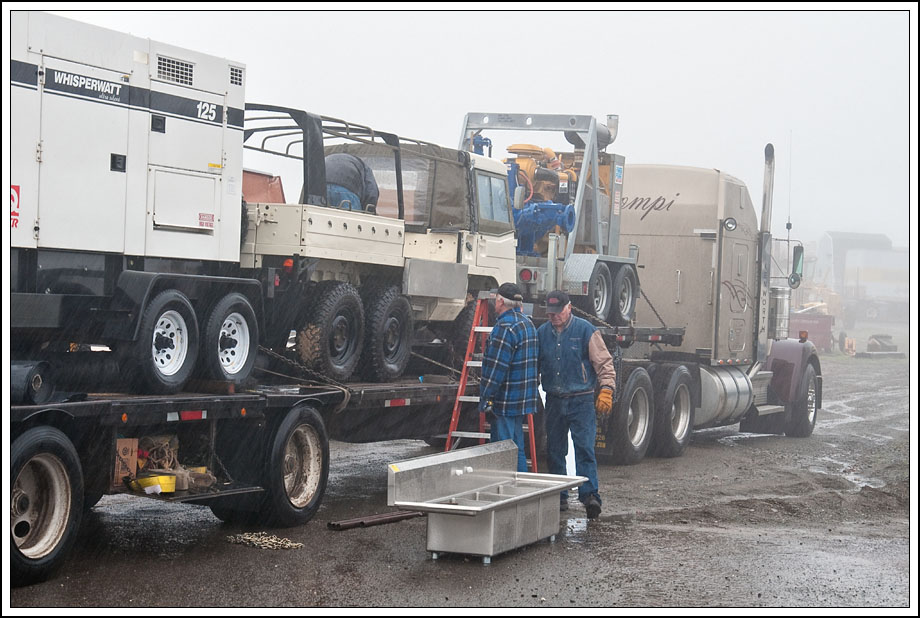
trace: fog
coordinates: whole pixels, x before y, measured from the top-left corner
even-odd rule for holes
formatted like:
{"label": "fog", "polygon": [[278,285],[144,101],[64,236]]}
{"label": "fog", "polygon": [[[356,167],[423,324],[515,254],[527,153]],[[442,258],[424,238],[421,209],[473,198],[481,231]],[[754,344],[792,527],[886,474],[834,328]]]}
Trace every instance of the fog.
{"label": "fog", "polygon": [[466,111],[592,114],[602,121],[608,113],[620,115],[618,139],[607,150],[624,154],[628,163],[667,163],[720,169],[745,181],[758,206],[763,182],[763,148],[772,141],[776,152],[773,234],[795,238],[815,242],[827,231],[886,233],[896,246],[906,246],[914,226],[909,208],[916,167],[916,41],[910,4],[883,4],[884,11],[531,11],[353,12],[205,11],[58,11],[67,17],[243,62],[247,72],[247,100],[295,107],[454,147]]}

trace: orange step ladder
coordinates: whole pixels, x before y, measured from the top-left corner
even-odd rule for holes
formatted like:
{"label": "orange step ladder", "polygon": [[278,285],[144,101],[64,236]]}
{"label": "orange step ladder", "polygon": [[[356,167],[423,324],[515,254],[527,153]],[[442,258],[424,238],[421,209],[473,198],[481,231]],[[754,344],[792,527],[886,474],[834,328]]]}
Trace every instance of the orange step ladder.
{"label": "orange step ladder", "polygon": [[[465,395],[471,367],[482,367],[482,359],[488,335],[492,329],[488,324],[488,313],[489,293],[481,293],[475,310],[457,393],[452,413],[449,429],[446,437],[445,452],[452,450],[460,442],[455,438],[478,438],[481,445],[491,438],[485,411],[479,412],[479,432],[457,431],[462,403],[478,403],[481,397]],[[531,472],[537,473],[536,449],[533,429],[534,423],[532,414],[527,414],[524,426],[525,435],[525,446],[529,447],[530,455],[528,462]],[[481,351],[476,353],[477,343]]]}

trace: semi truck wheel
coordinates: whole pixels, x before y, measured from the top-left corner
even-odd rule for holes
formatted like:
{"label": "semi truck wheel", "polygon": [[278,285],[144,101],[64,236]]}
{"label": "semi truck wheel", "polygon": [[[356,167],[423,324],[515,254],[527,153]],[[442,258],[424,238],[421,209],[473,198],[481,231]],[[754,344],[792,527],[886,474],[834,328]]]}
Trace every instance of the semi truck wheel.
{"label": "semi truck wheel", "polygon": [[225,296],[213,307],[206,323],[202,340],[202,352],[204,368],[208,377],[215,380],[228,381],[239,384],[250,376],[256,359],[259,341],[259,329],[254,310],[246,297],[238,293],[230,293]]}
{"label": "semi truck wheel", "polygon": [[613,297],[612,308],[614,325],[619,326],[629,326],[636,308],[636,304],[640,289],[637,275],[634,266],[630,264],[623,264],[617,270],[613,282]]}
{"label": "semi truck wheel", "polygon": [[602,321],[607,322],[609,317],[613,300],[612,294],[613,284],[609,268],[605,262],[597,261],[589,278],[588,292],[587,296],[576,296],[574,299],[579,308]]}
{"label": "semi truck wheel", "polygon": [[137,342],[132,347],[132,360],[135,372],[135,380],[140,388],[155,394],[172,394],[180,391],[191,376],[198,356],[199,342],[199,328],[194,309],[186,296],[177,290],[169,289],[158,294],[146,307],[141,320]]}
{"label": "semi truck wheel", "polygon": [[305,523],[313,517],[319,508],[327,483],[329,468],[329,443],[324,423],[318,411],[311,406],[301,405],[290,410],[278,426],[271,439],[268,462],[264,484],[266,492],[260,511],[260,519],[267,525],[279,527],[289,527]]}
{"label": "semi truck wheel", "polygon": [[655,455],[661,457],[676,457],[682,455],[690,441],[694,419],[694,409],[691,396],[692,378],[688,369],[682,365],[662,367],[655,377],[654,383],[655,403],[655,416],[652,449]]}
{"label": "semi truck wheel", "polygon": [[645,455],[652,437],[654,424],[654,400],[651,380],[647,371],[642,367],[634,367],[624,381],[623,391],[617,401],[607,427],[606,442],[609,446],[606,453],[614,464],[629,465],[640,462]]}
{"label": "semi truck wheel", "polygon": [[798,399],[789,406],[788,415],[785,430],[786,436],[797,437],[809,437],[813,432],[816,422],[817,413],[816,382],[816,373],[813,365],[809,364],[804,370]]}
{"label": "semi truck wheel", "polygon": [[364,350],[361,359],[361,375],[368,380],[378,382],[390,382],[401,376],[405,370],[410,358],[412,330],[412,310],[408,299],[400,293],[400,289],[395,286],[382,287],[365,296],[366,317]]}
{"label": "semi truck wheel", "polygon": [[11,448],[10,524],[11,528],[11,582],[15,587],[46,580],[60,564],[72,545],[81,522],[83,510],[83,476],[79,458],[71,441],[58,429],[43,426],[29,429],[14,441]]}
{"label": "semi truck wheel", "polygon": [[309,368],[339,381],[344,381],[351,377],[359,361],[364,341],[364,312],[361,299],[355,287],[348,283],[337,281],[326,281],[316,285],[313,303],[304,313],[302,325],[297,331],[297,347],[300,360]]}

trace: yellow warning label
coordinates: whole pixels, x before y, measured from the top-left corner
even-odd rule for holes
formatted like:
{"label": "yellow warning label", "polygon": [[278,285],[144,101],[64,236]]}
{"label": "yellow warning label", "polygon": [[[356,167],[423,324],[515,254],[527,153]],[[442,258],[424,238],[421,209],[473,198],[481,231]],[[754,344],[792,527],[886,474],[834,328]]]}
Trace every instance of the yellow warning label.
{"label": "yellow warning label", "polygon": [[209,168],[219,169],[222,168],[222,164],[210,163],[208,165]]}
{"label": "yellow warning label", "polygon": [[395,472],[399,472],[399,471],[398,467],[394,464],[390,464],[390,469],[391,469]]}

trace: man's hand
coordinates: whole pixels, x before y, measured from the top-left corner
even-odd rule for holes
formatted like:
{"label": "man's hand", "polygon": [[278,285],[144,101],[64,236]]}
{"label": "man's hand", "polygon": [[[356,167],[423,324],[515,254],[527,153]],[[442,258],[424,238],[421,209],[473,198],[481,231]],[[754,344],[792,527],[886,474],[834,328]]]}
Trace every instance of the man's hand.
{"label": "man's hand", "polygon": [[608,387],[602,387],[596,401],[596,409],[597,413],[603,416],[609,415],[612,410],[613,400],[613,390]]}

